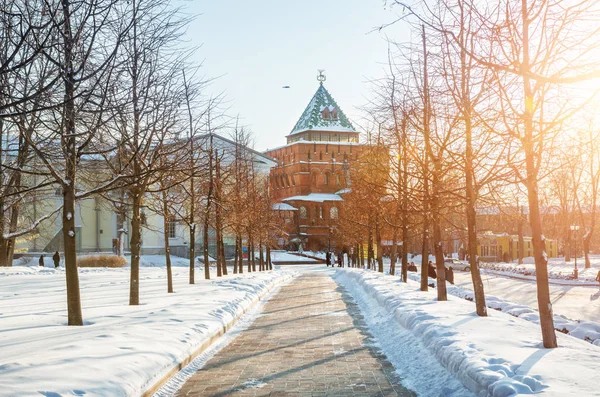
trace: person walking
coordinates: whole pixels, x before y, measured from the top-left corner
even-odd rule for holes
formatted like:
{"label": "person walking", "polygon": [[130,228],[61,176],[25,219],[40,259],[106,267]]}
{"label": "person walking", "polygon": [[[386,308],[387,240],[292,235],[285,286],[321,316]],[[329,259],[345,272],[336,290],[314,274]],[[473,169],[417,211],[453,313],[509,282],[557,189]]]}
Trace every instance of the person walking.
{"label": "person walking", "polygon": [[338,253],[338,259],[337,257],[338,263],[338,267],[343,267],[343,254],[340,250]]}
{"label": "person walking", "polygon": [[453,269],[452,267],[448,267],[446,271],[446,280],[450,283],[454,285],[454,274]]}
{"label": "person walking", "polygon": [[432,262],[433,261],[429,261],[428,266],[428,276],[435,279],[436,277],[437,279],[437,274],[434,266]]}
{"label": "person walking", "polygon": [[44,267],[44,257],[43,253],[40,257],[38,262],[40,267]]}
{"label": "person walking", "polygon": [[332,252],[328,251],[326,253],[326,264],[328,268],[331,263],[331,253]]}
{"label": "person walking", "polygon": [[56,269],[57,267],[58,269],[60,262],[60,255],[58,251],[56,251],[52,258]]}

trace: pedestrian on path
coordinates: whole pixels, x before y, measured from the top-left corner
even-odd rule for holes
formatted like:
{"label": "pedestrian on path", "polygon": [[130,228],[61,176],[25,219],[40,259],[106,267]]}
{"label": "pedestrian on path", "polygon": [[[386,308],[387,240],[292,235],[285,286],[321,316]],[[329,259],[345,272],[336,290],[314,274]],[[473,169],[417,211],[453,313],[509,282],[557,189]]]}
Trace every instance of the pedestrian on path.
{"label": "pedestrian on path", "polygon": [[326,264],[328,268],[331,263],[331,253],[332,252],[328,251],[326,253]]}
{"label": "pedestrian on path", "polygon": [[340,250],[338,253],[338,267],[343,267],[343,254]]}
{"label": "pedestrian on path", "polygon": [[40,257],[38,263],[39,261],[39,266],[42,267],[44,267],[44,257],[43,253]]}
{"label": "pedestrian on path", "polygon": [[408,268],[407,270],[411,272],[416,272],[418,271],[416,266],[414,262],[411,261],[409,265],[408,264]]}
{"label": "pedestrian on path", "polygon": [[58,251],[56,251],[52,258],[56,269],[57,267],[58,269],[60,262],[60,255]]}
{"label": "pedestrian on path", "polygon": [[448,267],[448,268],[446,271],[446,280],[450,283],[454,285],[454,274],[453,269],[452,267]]}
{"label": "pedestrian on path", "polygon": [[434,266],[432,262],[433,261],[429,261],[428,266],[428,276],[435,279],[436,277],[437,279],[437,274]]}

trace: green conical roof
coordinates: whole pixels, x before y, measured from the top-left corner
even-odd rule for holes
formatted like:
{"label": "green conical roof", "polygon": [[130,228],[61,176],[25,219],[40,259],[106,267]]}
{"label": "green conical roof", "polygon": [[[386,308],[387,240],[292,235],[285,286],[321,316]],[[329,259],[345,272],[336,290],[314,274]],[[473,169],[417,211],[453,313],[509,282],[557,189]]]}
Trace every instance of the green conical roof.
{"label": "green conical roof", "polygon": [[[321,83],[319,87],[290,134],[293,134],[309,130],[329,131],[350,132],[357,132],[333,98]],[[329,117],[327,118],[322,115],[326,107],[330,114],[337,110],[337,118]]]}

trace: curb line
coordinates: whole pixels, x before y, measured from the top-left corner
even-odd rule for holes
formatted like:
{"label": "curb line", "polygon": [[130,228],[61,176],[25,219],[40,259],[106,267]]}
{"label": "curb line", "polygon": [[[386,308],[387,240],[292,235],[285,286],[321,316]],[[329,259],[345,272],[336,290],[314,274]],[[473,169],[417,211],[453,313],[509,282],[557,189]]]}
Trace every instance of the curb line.
{"label": "curb line", "polygon": [[243,315],[252,308],[266,296],[270,292],[275,288],[294,277],[293,275],[288,275],[290,276],[284,277],[279,281],[264,289],[262,293],[253,299],[248,306],[243,309],[236,316],[223,326],[207,339],[187,357],[172,368],[157,381],[154,383],[139,396],[143,397],[150,397],[155,393],[172,377],[186,366],[209,347],[235,324],[239,319]]}

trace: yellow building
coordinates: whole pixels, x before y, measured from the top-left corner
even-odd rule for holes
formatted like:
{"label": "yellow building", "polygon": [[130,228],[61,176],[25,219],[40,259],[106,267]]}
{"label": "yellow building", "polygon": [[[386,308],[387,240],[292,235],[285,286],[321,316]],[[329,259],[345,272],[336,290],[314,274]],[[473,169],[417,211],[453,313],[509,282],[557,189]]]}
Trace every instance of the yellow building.
{"label": "yellow building", "polygon": [[[75,207],[75,238],[78,253],[102,252],[115,252],[119,238],[123,238],[125,252],[129,251],[129,242],[130,236],[127,232],[131,230],[130,214],[125,215],[125,221],[117,212],[114,204],[99,195],[78,200]],[[36,226],[35,231],[15,240],[15,255],[38,255],[43,252],[63,251],[62,220],[62,189],[38,191],[39,192],[21,205],[20,224],[24,226],[30,225],[36,220],[48,215],[53,214]],[[168,231],[163,230],[163,217],[152,211],[149,205],[142,209],[142,244],[141,248],[142,254],[164,254],[164,238],[168,237],[172,254],[183,256],[188,255],[190,242],[188,226],[182,222],[173,221],[168,224]],[[266,178],[270,170],[276,163],[270,158],[249,148],[245,148],[252,157],[255,171]],[[214,135],[213,146],[230,153],[235,147],[236,143],[226,138]],[[226,233],[224,237],[226,248],[226,255],[232,251],[235,243],[234,237]],[[198,253],[203,241],[202,225],[198,225],[195,244]],[[209,228],[209,246],[212,251],[217,242],[214,230]],[[224,156],[224,161],[232,161],[231,157]],[[39,180],[32,179],[32,183],[39,184]],[[109,196],[117,192],[108,192]]]}
{"label": "yellow building", "polygon": [[[479,235],[477,251],[480,260],[488,262],[508,262],[518,259],[519,255],[519,239],[517,235],[509,235],[505,233],[501,234],[495,234],[490,232],[486,232]],[[545,250],[549,258],[558,257],[558,242],[554,240],[545,239]],[[533,256],[533,249],[532,238],[528,236],[523,236],[523,257],[528,257]]]}

